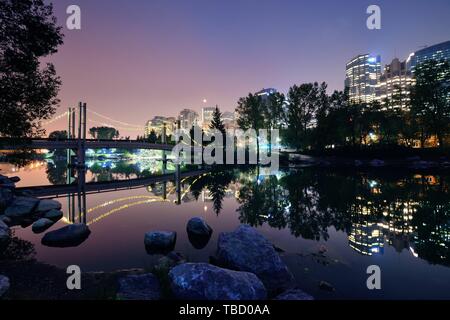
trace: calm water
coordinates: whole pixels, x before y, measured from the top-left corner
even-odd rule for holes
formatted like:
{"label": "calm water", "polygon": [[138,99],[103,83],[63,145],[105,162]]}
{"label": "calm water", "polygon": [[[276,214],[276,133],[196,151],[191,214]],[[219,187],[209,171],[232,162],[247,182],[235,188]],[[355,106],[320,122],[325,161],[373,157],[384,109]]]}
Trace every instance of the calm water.
{"label": "calm water", "polygon": [[[333,171],[306,169],[280,171],[277,175],[266,175],[265,171],[253,169],[248,171],[216,172],[185,179],[182,184],[181,203],[177,203],[177,195],[172,183],[160,183],[138,189],[86,195],[87,222],[92,232],[89,238],[78,247],[61,249],[42,246],[40,242],[43,235],[34,235],[29,228],[15,228],[15,235],[19,238],[31,242],[35,248],[37,260],[62,267],[77,264],[85,271],[110,271],[127,268],[151,268],[159,257],[147,255],[144,245],[144,233],[153,230],[175,230],[178,234],[176,249],[191,261],[206,262],[215,253],[219,233],[234,230],[241,222],[253,225],[280,249],[284,250],[282,257],[294,274],[299,287],[318,298],[335,299],[352,298],[415,299],[450,299],[450,218],[449,175],[432,175],[410,172],[405,173],[381,171],[375,173]],[[131,179],[160,173],[163,167],[158,153],[136,155],[128,159],[110,154],[89,162],[87,181],[101,181],[119,179]],[[44,185],[67,182],[65,159],[55,160],[55,157],[33,162],[21,169],[7,163],[0,164],[1,174],[18,175],[23,179],[18,186]],[[186,223],[193,216],[202,216],[214,230],[213,236],[205,248],[196,250],[186,235]],[[382,271],[382,291],[372,292],[366,288],[367,267],[374,264],[380,266]],[[68,197],[61,197],[65,218],[49,229],[54,230],[68,224],[73,216],[77,218],[78,212],[70,209]],[[318,290],[318,283],[323,280],[330,282],[337,289],[333,294]]]}

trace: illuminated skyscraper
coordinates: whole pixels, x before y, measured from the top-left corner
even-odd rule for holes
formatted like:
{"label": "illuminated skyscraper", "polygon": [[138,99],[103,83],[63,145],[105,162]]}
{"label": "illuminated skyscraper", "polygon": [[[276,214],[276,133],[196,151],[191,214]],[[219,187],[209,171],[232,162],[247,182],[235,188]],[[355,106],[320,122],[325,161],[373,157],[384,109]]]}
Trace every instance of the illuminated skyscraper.
{"label": "illuminated skyscraper", "polygon": [[179,116],[180,124],[181,125],[181,129],[186,130],[191,130],[192,126],[197,125],[198,125],[198,118],[199,118],[198,114],[194,110],[188,109],[184,109],[180,112]]}
{"label": "illuminated skyscraper", "polygon": [[407,62],[401,62],[396,57],[390,64],[385,66],[384,73],[382,74],[376,87],[376,99],[384,106],[387,98],[391,102],[396,102],[389,107],[395,108],[406,108],[409,104],[411,88],[415,82],[411,72],[407,68]]}
{"label": "illuminated skyscraper", "polygon": [[202,127],[204,130],[208,130],[211,123],[213,119],[213,115],[215,110],[215,107],[204,107],[206,108],[202,108]]}
{"label": "illuminated skyscraper", "polygon": [[354,103],[370,103],[376,99],[376,87],[381,74],[381,58],[379,55],[375,56],[373,55],[365,54],[357,56],[347,63],[346,68],[346,75],[345,86],[348,88],[350,101]]}
{"label": "illuminated skyscraper", "polygon": [[424,62],[428,60],[434,60],[438,61],[443,60],[450,61],[450,41],[445,42],[428,47],[413,53],[410,55],[407,61],[409,70],[414,71],[415,67],[419,64]]}

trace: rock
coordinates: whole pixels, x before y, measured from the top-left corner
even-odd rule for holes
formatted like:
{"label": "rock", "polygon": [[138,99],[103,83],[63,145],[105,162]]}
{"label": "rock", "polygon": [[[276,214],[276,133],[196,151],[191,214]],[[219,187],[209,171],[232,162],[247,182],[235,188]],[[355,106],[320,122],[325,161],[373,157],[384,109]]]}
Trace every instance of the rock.
{"label": "rock", "polygon": [[88,227],[84,224],[73,224],[64,227],[60,229],[46,233],[41,241],[43,245],[51,247],[58,247],[62,248],[67,247],[74,247],[79,245],[85,241],[89,236],[91,232]]}
{"label": "rock", "polygon": [[188,237],[192,245],[197,249],[203,249],[208,243],[210,239],[213,232],[212,228],[207,224],[205,220],[199,217],[195,217],[190,219],[188,223],[186,228],[188,235]]}
{"label": "rock", "polygon": [[45,212],[53,210],[61,210],[61,203],[58,202],[58,201],[46,199],[45,200],[41,200],[36,210],[38,212]]}
{"label": "rock", "polygon": [[268,240],[251,227],[246,225],[242,225],[233,232],[229,233],[222,233],[219,235],[217,255],[217,260],[220,265],[228,267],[235,270],[251,272],[257,275],[264,284],[268,291],[275,292],[289,288],[294,280],[292,275],[283,261]]}
{"label": "rock", "polygon": [[221,268],[205,263],[186,263],[175,267],[169,272],[169,276],[171,283],[171,289],[176,299],[189,300],[263,300],[267,298],[267,293],[261,281],[253,274],[248,272],[234,271]]}
{"label": "rock", "polygon": [[20,177],[14,176],[15,177],[10,177],[9,180],[14,183],[17,183],[21,181]]}
{"label": "rock", "polygon": [[32,231],[37,234],[41,233],[45,231],[52,226],[55,222],[49,219],[45,218],[42,218],[33,223],[32,227]]}
{"label": "rock", "polygon": [[160,258],[155,266],[155,269],[160,271],[169,270],[178,265],[187,261],[178,253],[171,252],[166,256]]}
{"label": "rock", "polygon": [[54,209],[52,209],[44,214],[44,218],[50,219],[51,220],[55,222],[60,220],[63,216],[63,215],[62,211]]}
{"label": "rock", "polygon": [[322,290],[331,292],[335,291],[335,288],[329,283],[325,281],[321,281],[319,284],[319,288]]}
{"label": "rock", "polygon": [[12,222],[12,220],[8,217],[3,215],[1,216],[0,217],[0,221],[1,221],[8,226],[10,226]]}
{"label": "rock", "polygon": [[14,196],[12,191],[10,190],[12,189],[4,188],[0,188],[0,215],[13,201]]}
{"label": "rock", "polygon": [[9,290],[10,286],[10,282],[8,277],[1,275],[0,276],[0,298]]}
{"label": "rock", "polygon": [[117,299],[128,300],[159,300],[161,297],[160,289],[160,285],[158,279],[152,274],[145,274],[141,275],[130,275],[123,277],[119,279],[119,288],[117,294]]}
{"label": "rock", "polygon": [[299,289],[291,289],[277,296],[274,300],[284,300],[291,301],[310,300],[314,300],[314,298],[310,295],[306,293]]}
{"label": "rock", "polygon": [[39,202],[39,200],[35,198],[25,197],[18,197],[14,199],[14,200],[11,204],[5,211],[5,215],[14,219],[20,219],[28,216],[32,214]]}
{"label": "rock", "polygon": [[210,236],[212,233],[212,228],[207,224],[205,220],[199,217],[193,217],[188,221],[187,228],[187,232],[201,236]]}
{"label": "rock", "polygon": [[152,231],[154,232],[149,232],[145,234],[144,243],[145,243],[146,249],[149,254],[165,254],[170,252],[174,249],[176,241],[177,236],[176,232],[158,231]]}
{"label": "rock", "polygon": [[1,220],[0,221],[0,244],[3,243],[4,243],[9,240],[10,236],[10,230],[7,224]]}

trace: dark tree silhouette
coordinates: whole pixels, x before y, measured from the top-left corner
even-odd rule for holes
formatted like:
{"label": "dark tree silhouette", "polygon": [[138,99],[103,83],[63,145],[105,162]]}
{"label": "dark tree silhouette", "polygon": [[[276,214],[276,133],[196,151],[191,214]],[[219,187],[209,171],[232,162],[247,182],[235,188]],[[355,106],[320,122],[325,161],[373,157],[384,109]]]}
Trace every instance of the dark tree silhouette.
{"label": "dark tree silhouette", "polygon": [[63,43],[61,29],[56,23],[56,19],[53,15],[52,5],[46,5],[43,0],[0,0],[0,124],[0,136],[15,137],[35,136],[45,133],[41,128],[41,120],[49,119],[54,113],[59,102],[57,96],[61,83],[60,78],[56,76],[55,67],[48,62],[43,69],[40,64],[40,59],[57,52],[57,47]]}
{"label": "dark tree silhouette", "polygon": [[[435,134],[439,142],[440,147],[444,148],[444,136],[450,132],[450,65],[448,61],[439,61],[429,60],[417,66],[415,72],[416,84],[413,88],[411,96],[412,112],[417,121],[425,126],[423,129],[428,131],[428,133]],[[423,145],[423,137],[421,140]]]}

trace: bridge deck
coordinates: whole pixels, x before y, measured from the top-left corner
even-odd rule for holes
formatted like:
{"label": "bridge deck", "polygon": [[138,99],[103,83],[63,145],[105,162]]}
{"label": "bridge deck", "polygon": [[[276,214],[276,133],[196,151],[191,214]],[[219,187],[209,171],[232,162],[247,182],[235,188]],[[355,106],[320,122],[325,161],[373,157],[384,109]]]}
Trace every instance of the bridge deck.
{"label": "bridge deck", "polygon": [[[0,139],[0,149],[6,150],[25,149],[74,149],[78,148],[78,139],[62,140],[38,139],[28,139],[19,141],[11,139]],[[146,149],[170,151],[173,149],[174,145],[162,144],[155,144],[133,140],[101,140],[87,139],[85,142],[85,148],[88,149],[114,148],[123,149]]]}

